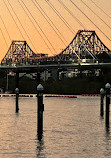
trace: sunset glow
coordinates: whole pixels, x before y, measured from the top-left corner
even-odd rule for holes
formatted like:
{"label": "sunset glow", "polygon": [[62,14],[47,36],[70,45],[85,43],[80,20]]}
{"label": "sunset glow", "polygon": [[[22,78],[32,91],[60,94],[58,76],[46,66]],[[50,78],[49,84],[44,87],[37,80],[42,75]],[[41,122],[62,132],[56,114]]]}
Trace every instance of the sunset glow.
{"label": "sunset glow", "polygon": [[109,0],[71,0],[39,0],[41,1],[33,0],[1,0],[0,7],[0,61],[4,57],[8,50],[10,46],[12,40],[26,40],[28,44],[32,49],[36,53],[45,53],[52,56],[59,53],[68,46],[76,34],[78,30],[84,29],[91,30],[95,30],[97,34],[103,43],[111,50],[111,1]]}

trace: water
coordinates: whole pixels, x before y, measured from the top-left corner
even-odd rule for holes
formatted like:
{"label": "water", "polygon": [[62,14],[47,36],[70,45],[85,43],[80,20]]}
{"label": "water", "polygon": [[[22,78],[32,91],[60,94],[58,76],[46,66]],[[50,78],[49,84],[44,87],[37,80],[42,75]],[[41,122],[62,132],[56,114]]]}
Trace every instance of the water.
{"label": "water", "polygon": [[111,139],[110,128],[107,132],[105,125],[105,120],[100,117],[100,97],[86,97],[78,96],[78,99],[68,98],[44,98],[45,109],[44,114],[44,128],[43,137],[40,142],[37,138],[37,105],[36,98],[20,98],[19,102],[20,110],[18,114],[15,113],[15,97],[9,98],[0,98],[0,158],[99,158],[97,157],[104,158],[109,158],[111,154]]}

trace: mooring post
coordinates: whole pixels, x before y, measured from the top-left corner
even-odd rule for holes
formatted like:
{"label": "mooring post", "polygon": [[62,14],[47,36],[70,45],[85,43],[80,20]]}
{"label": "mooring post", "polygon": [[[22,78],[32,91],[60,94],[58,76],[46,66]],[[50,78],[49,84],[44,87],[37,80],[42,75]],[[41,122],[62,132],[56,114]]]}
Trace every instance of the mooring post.
{"label": "mooring post", "polygon": [[106,90],[106,126],[109,126],[109,118],[110,104],[110,84],[108,82],[105,86]]}
{"label": "mooring post", "polygon": [[104,112],[104,98],[105,92],[103,88],[101,88],[100,91],[100,114],[103,118]]}
{"label": "mooring post", "polygon": [[17,88],[15,89],[16,99],[16,113],[18,113],[19,109],[18,99],[19,97],[19,89]]}
{"label": "mooring post", "polygon": [[37,98],[38,108],[37,115],[38,113],[37,120],[38,123],[37,126],[38,137],[41,137],[43,132],[43,113],[44,109],[43,98],[43,91],[44,89],[42,85],[40,83],[37,87]]}

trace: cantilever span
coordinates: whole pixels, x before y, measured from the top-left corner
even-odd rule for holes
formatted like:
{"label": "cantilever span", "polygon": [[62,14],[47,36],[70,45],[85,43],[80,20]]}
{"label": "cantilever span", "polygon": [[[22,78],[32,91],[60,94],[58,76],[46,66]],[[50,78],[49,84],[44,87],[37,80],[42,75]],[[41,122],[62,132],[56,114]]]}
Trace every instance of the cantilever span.
{"label": "cantilever span", "polygon": [[37,54],[33,52],[33,51],[29,46],[26,41],[12,41],[12,42],[5,56],[1,62],[1,65],[36,65],[40,63],[44,63],[46,64],[60,62],[65,63],[72,62],[76,63],[87,62],[95,62],[99,61],[99,57],[101,57],[101,54],[105,54],[106,59],[110,59],[111,52],[102,42],[95,32],[96,31],[86,30],[79,30],[71,42],[63,51],[58,54],[54,56],[48,56],[47,54],[37,53]]}

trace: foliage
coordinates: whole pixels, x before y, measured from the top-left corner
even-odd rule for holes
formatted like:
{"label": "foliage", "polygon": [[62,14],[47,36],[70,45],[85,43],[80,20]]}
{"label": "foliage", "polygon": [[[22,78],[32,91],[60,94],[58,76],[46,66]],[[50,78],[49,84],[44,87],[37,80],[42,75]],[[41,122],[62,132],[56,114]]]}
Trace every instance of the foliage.
{"label": "foliage", "polygon": [[[107,70],[104,70],[99,77],[93,76],[81,76],[81,75],[77,77],[71,78],[66,78],[59,80],[55,80],[51,78],[45,82],[41,81],[40,82],[44,87],[44,93],[49,94],[94,94],[99,93],[100,88],[104,88],[106,83],[109,82],[111,85],[111,70],[105,71]],[[37,93],[37,92],[36,88],[39,83],[38,81],[37,83],[37,79],[31,79],[25,76],[19,79],[19,87],[20,93]],[[9,76],[9,82],[8,80],[9,86],[8,85],[9,89],[10,90],[14,93],[16,86],[16,84],[15,77]],[[6,89],[6,83],[7,81],[6,76],[4,77],[2,78],[1,76],[0,81],[0,88],[3,88],[4,92]],[[4,76],[4,74],[2,75]]]}

